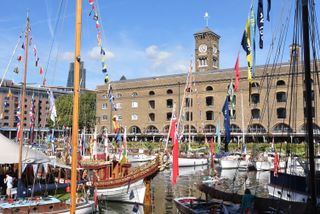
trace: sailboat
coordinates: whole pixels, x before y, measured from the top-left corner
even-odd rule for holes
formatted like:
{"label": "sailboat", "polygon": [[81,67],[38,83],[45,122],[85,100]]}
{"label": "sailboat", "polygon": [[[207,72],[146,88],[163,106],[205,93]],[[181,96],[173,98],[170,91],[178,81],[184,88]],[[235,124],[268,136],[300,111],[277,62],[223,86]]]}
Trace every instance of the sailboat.
{"label": "sailboat", "polygon": [[[54,197],[50,196],[37,197],[29,198],[23,198],[26,193],[23,189],[22,176],[22,162],[23,140],[24,117],[25,97],[27,74],[28,48],[29,44],[30,20],[28,15],[27,19],[25,31],[25,50],[24,73],[22,90],[21,101],[21,117],[19,137],[20,142],[19,149],[19,163],[18,174],[17,201],[9,202],[0,204],[0,213],[54,213],[58,214],[69,213],[71,208],[71,213],[78,213],[80,214],[91,213],[95,211],[95,205],[93,201],[90,201],[76,197],[77,194],[71,195],[71,203],[67,201],[62,201]],[[77,20],[80,16],[80,21],[82,16],[78,14],[81,13],[81,0],[77,0]],[[76,191],[77,183],[75,178],[71,184],[72,189]],[[76,164],[72,170],[76,173]],[[79,81],[75,81],[75,85],[79,84]],[[73,108],[78,110],[78,105]],[[74,74],[79,73],[79,66],[78,71]]]}

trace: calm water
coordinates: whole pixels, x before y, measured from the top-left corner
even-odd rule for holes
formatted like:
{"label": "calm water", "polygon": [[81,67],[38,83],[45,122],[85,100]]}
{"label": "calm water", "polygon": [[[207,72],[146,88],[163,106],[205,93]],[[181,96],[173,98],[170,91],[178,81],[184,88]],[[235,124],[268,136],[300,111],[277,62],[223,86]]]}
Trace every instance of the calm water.
{"label": "calm water", "polygon": [[[141,205],[137,213],[152,214],[166,214],[177,213],[177,210],[174,204],[173,199],[177,197],[192,196],[205,198],[204,194],[197,190],[196,184],[200,182],[204,176],[208,175],[210,170],[205,166],[202,167],[195,167],[180,168],[179,171],[180,175],[176,185],[172,187],[171,180],[171,169],[168,169],[162,172],[159,172],[157,176],[152,180],[152,185],[151,189],[152,193],[152,200],[153,204],[152,207],[147,210],[142,207]],[[224,170],[220,171],[217,169],[219,177],[223,178],[215,188],[236,192],[243,193],[246,187],[251,189],[253,194],[268,197],[266,186],[268,179],[269,172],[250,172],[234,170]],[[132,210],[134,205],[130,204],[110,203],[112,202],[101,201],[100,203],[101,213],[115,214],[122,213],[120,214],[134,213]]]}

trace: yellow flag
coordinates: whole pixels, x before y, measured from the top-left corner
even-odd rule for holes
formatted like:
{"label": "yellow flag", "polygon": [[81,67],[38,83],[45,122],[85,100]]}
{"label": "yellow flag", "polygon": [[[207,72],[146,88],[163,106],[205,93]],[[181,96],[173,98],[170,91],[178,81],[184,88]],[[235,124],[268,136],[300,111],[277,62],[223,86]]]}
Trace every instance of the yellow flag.
{"label": "yellow flag", "polygon": [[245,29],[243,35],[241,44],[246,53],[246,57],[248,64],[248,80],[251,84],[252,80],[252,61],[251,44],[250,26],[250,15],[247,20]]}
{"label": "yellow flag", "polygon": [[12,97],[12,93],[10,87],[8,92],[7,97]]}

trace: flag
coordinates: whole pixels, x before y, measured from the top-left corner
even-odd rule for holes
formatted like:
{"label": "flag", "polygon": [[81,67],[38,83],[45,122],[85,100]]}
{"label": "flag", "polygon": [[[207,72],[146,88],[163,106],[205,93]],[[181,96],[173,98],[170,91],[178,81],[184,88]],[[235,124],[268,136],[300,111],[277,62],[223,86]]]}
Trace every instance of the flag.
{"label": "flag", "polygon": [[32,37],[30,37],[29,44],[30,47],[32,44]]}
{"label": "flag", "polygon": [[20,54],[17,58],[17,59],[20,63],[22,60],[22,56]]}
{"label": "flag", "polygon": [[252,32],[249,34],[254,36],[251,36],[252,42],[251,40],[252,48],[252,57],[253,55],[251,70],[252,78],[256,77],[255,76],[255,69],[256,53],[256,47],[255,43],[256,33],[256,27],[255,16],[253,8],[253,4],[252,4],[250,12],[250,31]]}
{"label": "flag", "polygon": [[20,112],[21,114],[20,109],[20,101],[19,101],[17,109],[16,114],[15,120],[17,125],[16,124],[17,130],[17,140],[19,139],[20,135],[20,129],[21,117]]}
{"label": "flag", "polygon": [[43,70],[41,66],[40,65],[39,74],[42,75],[43,74]]}
{"label": "flag", "polygon": [[14,69],[14,73],[18,74],[19,72],[18,66],[17,65]]}
{"label": "flag", "polygon": [[39,58],[38,56],[35,62],[35,67],[37,67],[38,66]]}
{"label": "flag", "polygon": [[101,50],[100,53],[101,55],[105,55],[105,52],[101,46]]}
{"label": "flag", "polygon": [[12,97],[12,93],[10,87],[8,91],[7,97],[10,97],[8,98]]}
{"label": "flag", "polygon": [[100,28],[100,24],[98,20],[96,22],[96,28],[99,29]]}
{"label": "flag", "polygon": [[53,122],[55,125],[55,119],[57,116],[55,104],[55,101],[53,93],[50,89],[48,92],[49,98],[49,108],[50,118]]}
{"label": "flag", "polygon": [[102,62],[102,71],[103,73],[107,73],[107,68],[106,63]]}
{"label": "flag", "polygon": [[95,11],[93,18],[93,20],[97,21],[99,18],[97,13]]}
{"label": "flag", "polygon": [[[46,78],[44,76],[43,82],[43,86],[46,86]],[[40,72],[42,69],[43,68],[40,68]]]}
{"label": "flag", "polygon": [[222,112],[224,116],[224,121],[225,137],[225,152],[229,151],[228,150],[228,143],[229,143],[231,138],[230,133],[230,122],[229,109],[229,105],[228,100],[226,97],[224,105],[222,109]]}
{"label": "flag", "polygon": [[30,116],[30,122],[29,126],[30,130],[30,142],[32,145],[33,141],[34,128],[35,124],[35,102],[34,95],[32,95],[32,99],[30,105],[29,118]]}
{"label": "flag", "polygon": [[274,163],[274,176],[278,176],[278,168],[279,160],[279,156],[277,152],[275,152]]}
{"label": "flag", "polygon": [[268,0],[267,14],[267,19],[270,23],[270,18],[271,4],[271,0]]}
{"label": "flag", "polygon": [[229,86],[228,93],[229,98],[231,107],[230,112],[230,117],[233,118],[234,118],[234,115],[233,115],[235,108],[234,92],[234,87],[233,80],[231,80],[231,82]]}
{"label": "flag", "polygon": [[239,83],[240,77],[239,61],[239,53],[238,55],[234,69],[235,70],[236,78],[235,77],[234,91],[237,92],[238,90]]}
{"label": "flag", "polygon": [[34,57],[36,57],[37,53],[37,50],[35,44],[33,48]]}
{"label": "flag", "polygon": [[172,140],[175,138],[176,128],[176,118],[174,114],[173,113],[171,120],[170,128],[171,126],[169,136]]}
{"label": "flag", "polygon": [[101,36],[99,31],[97,34],[97,40],[98,46],[101,46],[102,42],[101,41]]}
{"label": "flag", "polygon": [[120,130],[120,126],[117,120],[117,116],[115,114],[112,119],[113,127],[116,135],[115,138],[116,143],[119,144],[120,140],[121,142]]}
{"label": "flag", "polygon": [[135,197],[133,190],[131,190],[129,197],[130,201],[131,200]]}
{"label": "flag", "polygon": [[22,49],[26,49],[25,48],[24,42],[21,47]]}
{"label": "flag", "polygon": [[246,57],[248,64],[248,81],[251,82],[252,80],[252,75],[251,71],[252,67],[252,62],[251,47],[250,43],[251,39],[250,34],[250,17],[248,17],[248,18],[245,29],[243,35],[241,44],[243,48],[246,53]]}
{"label": "flag", "polygon": [[107,84],[109,80],[108,74],[107,73],[104,80],[105,84]]}
{"label": "flag", "polygon": [[259,0],[258,5],[257,20],[257,24],[259,32],[259,45],[260,49],[263,49],[263,35],[264,23],[264,19],[263,4],[263,0]]}
{"label": "flag", "polygon": [[214,150],[214,142],[213,137],[211,137],[210,144],[210,148],[211,160],[211,164],[213,170],[214,168],[214,155],[215,157]]}
{"label": "flag", "polygon": [[173,156],[172,161],[172,184],[175,185],[177,180],[177,178],[179,174],[179,165],[178,161],[179,151],[179,146],[177,137],[175,136],[173,139],[173,145],[172,158]]}
{"label": "flag", "polygon": [[215,135],[217,138],[218,151],[217,149],[219,155],[221,146],[221,141],[220,126],[220,118],[219,116],[216,127],[216,131]]}

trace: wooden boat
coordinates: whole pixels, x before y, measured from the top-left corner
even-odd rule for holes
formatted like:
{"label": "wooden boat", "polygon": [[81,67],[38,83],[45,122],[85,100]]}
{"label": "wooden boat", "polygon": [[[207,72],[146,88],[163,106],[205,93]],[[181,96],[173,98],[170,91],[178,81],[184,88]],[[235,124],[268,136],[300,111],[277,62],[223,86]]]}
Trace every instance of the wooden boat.
{"label": "wooden boat", "polygon": [[183,198],[178,198],[174,199],[175,204],[180,213],[185,214],[207,214],[211,213],[222,214],[235,213],[239,213],[238,210],[239,210],[239,206],[234,205],[230,204],[226,205],[222,200],[213,200],[207,201],[193,197],[181,197]]}
{"label": "wooden boat", "polygon": [[144,200],[146,189],[146,184],[150,179],[156,175],[160,168],[162,164],[162,155],[158,155],[155,159],[136,168],[132,168],[130,163],[125,163],[123,164],[115,160],[113,161],[107,161],[95,160],[87,161],[85,160],[80,162],[81,167],[85,169],[89,170],[89,174],[93,175],[91,179],[89,179],[93,182],[88,182],[88,186],[97,188],[98,197],[110,201],[119,201],[123,202],[132,203],[144,204]]}
{"label": "wooden boat", "polygon": [[233,153],[235,154],[230,154],[226,156],[219,159],[220,168],[223,169],[228,169],[247,168],[249,164],[249,155],[243,156],[239,153]]}
{"label": "wooden boat", "polygon": [[[14,201],[10,203],[6,202],[7,203],[0,203],[0,213],[6,214],[19,213],[31,213],[54,214],[65,214],[70,213],[70,201],[60,201],[59,199],[52,197],[41,197],[43,198],[23,199],[25,200]],[[92,201],[88,201],[84,199],[80,199],[77,203],[75,213],[78,214],[82,214],[93,213],[95,209],[95,203]]]}

